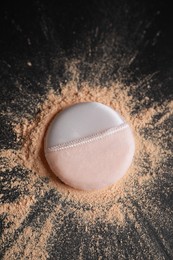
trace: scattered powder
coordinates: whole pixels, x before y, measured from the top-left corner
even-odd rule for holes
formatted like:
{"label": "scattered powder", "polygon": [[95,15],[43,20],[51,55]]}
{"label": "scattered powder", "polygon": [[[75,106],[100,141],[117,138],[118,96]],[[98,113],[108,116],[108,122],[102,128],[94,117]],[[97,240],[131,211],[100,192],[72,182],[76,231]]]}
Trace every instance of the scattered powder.
{"label": "scattered powder", "polygon": [[[49,235],[55,236],[54,225],[57,227],[57,221],[60,225],[69,214],[73,214],[73,219],[77,221],[79,226],[84,227],[84,233],[90,233],[95,224],[99,221],[105,224],[117,225],[120,227],[126,226],[126,222],[127,216],[134,221],[134,214],[131,212],[129,198],[139,201],[140,194],[139,190],[143,185],[152,183],[154,179],[163,173],[164,164],[171,155],[168,143],[170,137],[163,126],[165,122],[170,116],[173,109],[173,102],[165,102],[163,105],[153,104],[153,107],[141,109],[140,111],[135,111],[135,106],[137,98],[131,95],[131,90],[138,88],[134,86],[128,88],[119,83],[113,84],[108,87],[91,86],[85,82],[78,91],[74,80],[61,87],[61,94],[57,93],[53,90],[49,90],[44,102],[39,105],[40,111],[34,119],[30,120],[22,118],[18,124],[14,123],[13,127],[18,139],[21,143],[21,148],[17,150],[10,149],[1,151],[0,155],[6,162],[1,170],[4,172],[11,170],[15,167],[20,167],[27,170],[26,179],[29,178],[24,184],[27,190],[19,199],[12,203],[4,203],[0,209],[0,213],[7,215],[5,222],[11,223],[4,233],[2,238],[5,245],[11,245],[4,255],[4,259],[17,259],[22,253],[24,259],[47,259],[49,249],[47,245],[47,240],[51,243]],[[89,192],[76,190],[62,183],[50,170],[44,156],[43,142],[46,131],[51,121],[57,113],[68,106],[77,103],[86,101],[93,101],[100,102],[111,107],[119,112],[131,126],[135,136],[136,148],[135,157],[132,165],[125,176],[116,184],[102,190]],[[32,211],[37,211],[37,197],[44,207],[48,208],[45,214],[45,219],[41,214],[35,219],[34,214],[32,217]],[[12,189],[21,185],[21,181],[16,180],[10,184]],[[46,206],[45,196],[51,191],[54,202],[49,198]],[[15,238],[16,243],[10,244],[9,233]],[[28,215],[32,219],[33,225],[25,224],[26,219],[29,219]],[[20,226],[24,227],[21,234],[17,236],[16,230],[20,231]],[[139,232],[141,227],[136,220],[135,225]],[[160,119],[155,122],[154,117],[160,114]],[[79,249],[82,260],[82,250],[83,244]],[[96,238],[98,244],[100,238]],[[62,203],[65,202],[67,206]]]}

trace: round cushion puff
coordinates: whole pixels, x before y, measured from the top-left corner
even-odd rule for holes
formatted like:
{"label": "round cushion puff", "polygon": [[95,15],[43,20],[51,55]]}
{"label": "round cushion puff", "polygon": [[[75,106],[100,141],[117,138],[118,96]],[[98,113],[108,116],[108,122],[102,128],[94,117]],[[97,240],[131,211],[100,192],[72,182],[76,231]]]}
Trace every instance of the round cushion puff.
{"label": "round cushion puff", "polygon": [[82,190],[97,190],[113,184],[125,175],[132,162],[135,150],[135,144],[133,134],[131,128],[117,112],[111,108],[103,104],[95,102],[84,102],[75,104],[65,109],[56,115],[49,127],[45,139],[45,156],[50,167],[54,173],[61,181],[74,188]]}

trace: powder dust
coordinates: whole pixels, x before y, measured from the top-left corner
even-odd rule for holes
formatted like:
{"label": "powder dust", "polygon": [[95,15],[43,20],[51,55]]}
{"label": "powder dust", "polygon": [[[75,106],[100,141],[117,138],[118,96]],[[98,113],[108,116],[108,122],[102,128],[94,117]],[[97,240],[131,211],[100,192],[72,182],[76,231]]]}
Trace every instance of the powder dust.
{"label": "powder dust", "polygon": [[[165,131],[163,125],[170,116],[173,109],[173,102],[166,102],[162,105],[156,104],[149,108],[144,108],[139,111],[135,110],[135,105],[138,99],[131,94],[132,90],[137,89],[137,86],[132,86],[128,88],[119,82],[112,84],[108,87],[91,86],[87,83],[83,83],[79,90],[74,80],[62,86],[60,94],[53,90],[49,91],[43,103],[39,104],[39,112],[35,118],[31,120],[26,118],[22,118],[19,123],[14,123],[13,127],[18,139],[21,143],[21,148],[17,150],[10,149],[1,151],[0,156],[7,160],[2,168],[2,172],[19,166],[29,171],[31,176],[27,185],[29,196],[24,196],[13,204],[7,203],[1,206],[0,211],[1,215],[8,211],[8,219],[5,221],[14,223],[9,227],[12,234],[21,224],[36,202],[38,194],[42,198],[51,189],[61,194],[61,200],[69,205],[64,212],[62,203],[54,205],[54,209],[50,214],[43,226],[41,232],[37,232],[37,228],[26,227],[23,234],[18,237],[17,245],[21,243],[25,243],[25,250],[21,249],[23,253],[23,259],[39,259],[46,259],[47,255],[45,245],[49,235],[53,230],[53,225],[57,214],[60,214],[62,220],[68,213],[73,212],[75,217],[81,224],[85,226],[85,232],[90,232],[93,226],[99,219],[102,223],[115,224],[121,226],[126,225],[126,215],[131,216],[130,212],[127,210],[130,205],[128,198],[132,197],[137,200],[140,196],[139,191],[143,185],[152,183],[154,179],[163,173],[164,164],[171,155],[171,152],[168,145],[170,136]],[[134,133],[136,146],[135,156],[133,162],[126,175],[116,184],[102,190],[89,192],[76,190],[62,183],[51,171],[45,159],[43,145],[45,133],[51,121],[58,112],[71,105],[77,102],[93,101],[100,102],[111,107],[119,112],[130,125]],[[5,259],[14,259],[20,250],[16,245],[12,245],[5,256]],[[36,189],[35,184],[39,177],[40,176],[41,189]],[[8,232],[3,234],[3,240],[6,241],[6,236],[10,234]],[[11,184],[11,188],[18,185],[17,181]],[[149,99],[148,97],[143,97],[143,102]],[[124,207],[122,201],[126,201],[126,207]],[[159,114],[159,121],[154,119]],[[48,181],[41,181],[45,179]]]}

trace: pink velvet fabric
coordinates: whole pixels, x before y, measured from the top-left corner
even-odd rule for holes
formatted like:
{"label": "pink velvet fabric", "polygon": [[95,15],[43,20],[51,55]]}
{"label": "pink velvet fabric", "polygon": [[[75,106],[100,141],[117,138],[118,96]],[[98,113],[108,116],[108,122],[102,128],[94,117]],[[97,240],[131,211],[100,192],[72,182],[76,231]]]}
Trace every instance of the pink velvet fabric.
{"label": "pink velvet fabric", "polygon": [[65,183],[77,189],[84,190],[93,190],[100,189],[115,183],[117,181],[126,173],[132,161],[134,153],[135,147],[133,135],[129,126],[113,134],[106,136],[101,139],[97,140],[87,143],[76,146],[56,151],[49,151],[46,153],[46,157],[52,171]]}

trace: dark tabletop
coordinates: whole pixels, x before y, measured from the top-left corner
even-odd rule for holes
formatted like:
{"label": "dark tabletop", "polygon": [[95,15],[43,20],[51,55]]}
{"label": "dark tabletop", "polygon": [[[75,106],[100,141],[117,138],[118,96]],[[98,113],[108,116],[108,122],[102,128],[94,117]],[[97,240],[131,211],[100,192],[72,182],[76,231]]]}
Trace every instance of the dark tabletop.
{"label": "dark tabletop", "polygon": [[[18,149],[21,145],[12,129],[13,114],[19,117],[34,117],[38,112],[37,104],[43,100],[48,91],[47,83],[49,79],[51,89],[60,90],[60,84],[70,81],[72,75],[66,71],[66,61],[74,59],[82,60],[77,64],[80,72],[79,87],[82,82],[87,81],[92,85],[108,86],[111,81],[119,80],[128,87],[132,84],[141,84],[135,95],[140,99],[144,92],[154,102],[162,103],[173,99],[173,19],[171,6],[165,1],[128,1],[124,0],[100,1],[60,1],[3,1],[0,11],[0,105],[1,112],[0,117],[1,121],[0,130],[0,149]],[[75,228],[76,223],[70,215],[66,217],[61,225],[61,231],[66,239],[58,237],[54,234],[48,240],[47,245],[48,259],[78,259],[81,240],[85,237],[85,246],[83,250],[83,259],[173,259],[173,220],[170,219],[169,227],[159,224],[158,230],[153,227],[153,223],[145,219],[142,215],[141,210],[137,207],[138,213],[137,218],[142,220],[144,227],[141,234],[135,233],[135,227],[130,223],[124,229],[108,226],[106,230],[103,224],[98,221],[92,234],[84,234],[82,229]],[[51,190],[40,199],[39,195],[34,207],[19,229],[14,232],[11,238],[2,243],[0,250],[2,259],[4,255],[15,242],[26,226],[34,225],[41,230],[41,225],[36,216],[43,213],[42,220],[43,224],[55,203],[59,203],[59,194]],[[18,200],[24,191],[22,187],[26,184],[22,176],[30,176],[31,172],[16,166],[13,170],[17,180],[22,183],[13,191],[7,186],[11,181],[10,177],[11,171],[2,172],[3,181],[1,191],[1,203],[13,203]],[[155,187],[154,193],[164,205],[161,209],[169,207],[173,211],[173,190],[172,163],[165,171],[169,176],[163,180],[160,188]],[[90,250],[90,244],[91,238],[94,233],[102,235],[103,239],[96,245],[94,251]],[[2,235],[8,227],[4,224],[6,215],[0,214],[0,228]],[[142,242],[142,234],[147,234],[153,242],[149,251],[150,246]],[[162,202],[162,189],[169,189],[169,196]],[[112,250],[107,254],[105,250],[108,239]],[[22,259],[22,249],[13,259]],[[54,224],[55,230],[59,228],[58,217]],[[129,236],[133,241],[133,243],[128,243]],[[99,72],[104,65],[103,74]],[[127,56],[132,58],[125,62]],[[47,183],[47,179],[41,181]],[[64,204],[64,208],[69,205]],[[151,87],[147,88],[148,83]]]}

